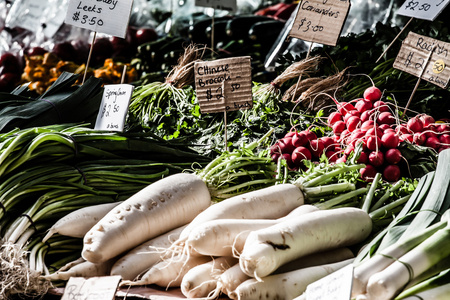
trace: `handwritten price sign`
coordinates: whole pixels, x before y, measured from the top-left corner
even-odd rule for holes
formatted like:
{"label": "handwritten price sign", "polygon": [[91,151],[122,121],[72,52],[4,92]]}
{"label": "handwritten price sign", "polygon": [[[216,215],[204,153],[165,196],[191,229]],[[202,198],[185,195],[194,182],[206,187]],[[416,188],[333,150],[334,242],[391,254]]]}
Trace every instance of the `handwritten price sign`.
{"label": "handwritten price sign", "polygon": [[299,3],[299,8],[289,35],[293,37],[312,42],[334,46],[336,45],[350,8],[350,0],[312,0],[306,1],[304,0]]}
{"label": "handwritten price sign", "polygon": [[447,88],[450,77],[450,61],[449,57],[450,53],[450,43],[443,42],[441,41],[410,32],[404,41],[394,63],[394,68],[404,71],[434,84],[442,88]]}
{"label": "handwritten price sign", "polygon": [[251,67],[251,60],[249,56],[244,57],[228,58],[211,61],[199,62],[195,63],[195,83],[197,95],[200,107],[202,113],[219,112],[246,109],[251,108],[253,103],[252,98]]}
{"label": "handwritten price sign", "polygon": [[125,120],[128,110],[129,103],[134,89],[133,85],[125,84],[116,84],[112,85],[105,85],[102,100],[95,124],[95,130],[118,131],[123,131]]}
{"label": "handwritten price sign", "polygon": [[97,32],[100,32],[123,38],[125,37],[131,11],[133,0],[70,0],[65,20],[65,23]]}
{"label": "handwritten price sign", "polygon": [[421,19],[432,21],[439,15],[448,4],[450,0],[408,0],[404,2],[404,3],[397,12],[397,14],[416,18]]}

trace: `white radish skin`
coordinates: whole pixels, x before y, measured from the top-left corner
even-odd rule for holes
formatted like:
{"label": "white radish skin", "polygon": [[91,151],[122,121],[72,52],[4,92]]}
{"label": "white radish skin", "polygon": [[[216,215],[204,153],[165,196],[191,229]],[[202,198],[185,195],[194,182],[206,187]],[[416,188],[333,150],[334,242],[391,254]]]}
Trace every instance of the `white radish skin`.
{"label": "white radish skin", "polygon": [[122,201],[119,202],[107,203],[85,207],[74,211],[68,214],[60,219],[52,226],[44,237],[43,242],[47,241],[50,237],[57,233],[61,235],[78,238],[84,237],[87,232],[102,218],[111,210],[122,202]]}
{"label": "white radish skin", "polygon": [[440,230],[392,263],[388,267],[381,271],[372,275],[369,279],[367,286],[367,293],[368,299],[390,299],[396,296],[409,282],[435,265],[442,259],[447,259],[450,254],[450,226]]}
{"label": "white radish skin", "polygon": [[223,293],[229,296],[239,285],[248,279],[252,278],[251,277],[244,273],[239,265],[239,262],[231,267],[223,273],[218,277],[218,289]]}
{"label": "white radish skin", "polygon": [[272,226],[252,232],[248,235],[243,251],[240,256],[240,266],[247,275],[257,278],[265,277],[272,273],[282,265],[292,261],[300,257],[317,252],[353,245],[362,241],[367,238],[372,229],[372,222],[370,217],[366,212],[361,209],[350,207],[343,207],[330,210],[324,210],[313,212],[306,214],[301,218],[294,218]]}
{"label": "white radish skin", "polygon": [[237,264],[238,259],[234,257],[224,257],[226,256],[216,258],[211,261],[204,264],[193,267],[184,275],[180,286],[182,294],[188,298],[216,299],[220,291],[218,288],[218,282],[217,277],[233,265]]}
{"label": "white radish skin", "polygon": [[191,268],[205,263],[211,260],[211,257],[205,256],[192,256],[188,257],[184,255],[180,257],[174,256],[153,265],[140,279],[133,281],[127,280],[121,281],[120,286],[137,286],[155,284],[164,288],[175,287],[179,287],[184,276]]}
{"label": "white radish skin", "polygon": [[266,276],[260,281],[254,278],[248,279],[238,286],[234,292],[230,293],[229,297],[232,299],[244,300],[277,299],[284,299],[286,300],[293,299],[301,295],[305,292],[308,285],[352,263],[353,259],[350,259],[345,261],[336,263],[310,267],[273,275]]}
{"label": "white radish skin", "polygon": [[73,277],[85,277],[85,278],[101,276],[108,276],[115,259],[113,259],[108,261],[97,264],[88,261],[82,260],[78,260],[63,267],[56,272],[49,275],[43,276],[43,278],[51,281],[55,281],[59,280],[66,281]]}
{"label": "white radish skin", "polygon": [[89,261],[98,263],[109,259],[125,252],[152,238],[188,223],[209,206],[211,202],[210,193],[205,183],[197,176],[193,174],[179,173],[159,180],[149,185],[126,200],[111,211],[104,217],[85,235],[82,257]]}
{"label": "white radish skin", "polygon": [[193,229],[200,224],[211,220],[226,219],[274,219],[282,217],[286,215],[295,208],[304,204],[304,198],[303,194],[299,188],[292,184],[279,184],[265,188],[232,197],[210,206],[192,220],[182,232],[178,241],[174,242],[174,248],[182,248],[190,233]]}
{"label": "white radish skin", "polygon": [[180,232],[185,228],[186,224],[182,226],[147,241],[132,249],[118,259],[112,267],[111,269],[110,276],[119,275],[124,280],[134,280],[139,275],[147,270],[162,259],[161,257],[166,249],[170,247],[174,240],[178,239]]}
{"label": "white radish skin", "polygon": [[231,256],[241,252],[248,234],[252,231],[268,227],[286,220],[288,218],[299,217],[307,213],[319,210],[317,207],[310,205],[301,205],[293,210],[284,217],[276,219],[221,219],[208,221],[199,225],[192,229],[185,244],[188,250],[191,255],[229,256]]}
{"label": "white radish skin", "polygon": [[342,247],[321,252],[314,253],[299,258],[295,260],[283,265],[274,272],[274,274],[287,272],[303,268],[333,263],[342,261],[354,258],[354,254],[350,249],[346,247]]}

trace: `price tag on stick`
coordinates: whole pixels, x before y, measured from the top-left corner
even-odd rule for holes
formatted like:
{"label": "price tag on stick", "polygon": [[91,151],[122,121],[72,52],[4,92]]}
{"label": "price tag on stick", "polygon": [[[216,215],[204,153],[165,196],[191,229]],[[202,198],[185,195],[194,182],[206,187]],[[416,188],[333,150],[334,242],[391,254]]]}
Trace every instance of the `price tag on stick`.
{"label": "price tag on stick", "polygon": [[200,108],[202,113],[220,112],[252,108],[253,103],[252,98],[251,65],[251,59],[249,56],[241,57],[228,58],[211,61],[196,62],[194,66],[195,72],[195,85]]}
{"label": "price tag on stick", "polygon": [[448,56],[450,48],[450,43],[443,42],[435,39],[424,36],[411,32],[410,31],[407,37],[403,42],[402,46],[394,62],[393,67],[418,77],[418,80],[407,104],[404,111],[405,114],[417,89],[421,79],[425,80],[438,86],[445,89],[448,85],[450,77],[450,60]]}
{"label": "price tag on stick", "polygon": [[116,291],[121,278],[120,276],[105,276],[103,277],[95,277],[89,278],[75,277],[71,277],[68,281],[65,287],[63,295],[61,299],[62,300],[82,299],[85,300],[114,300]]}
{"label": "price tag on stick", "polygon": [[104,87],[104,91],[99,111],[97,117],[95,125],[95,130],[118,131],[123,131],[125,120],[127,113],[134,86],[127,84],[117,84],[113,85],[107,85]]}
{"label": "price tag on stick", "polygon": [[400,15],[407,16],[415,18],[422,19],[430,21],[434,21],[439,14],[443,11],[450,1],[450,0],[406,0],[396,13]]}
{"label": "price tag on stick", "polygon": [[99,32],[122,38],[125,38],[132,7],[133,0],[70,0],[65,20],[65,23],[90,30],[95,32]]}
{"label": "price tag on stick", "polygon": [[323,299],[332,300],[349,300],[351,296],[352,285],[353,277],[353,266],[354,265],[350,264],[327,276],[322,278],[311,284],[307,286],[306,293],[306,300],[319,300]]}
{"label": "price tag on stick", "polygon": [[350,7],[350,0],[311,0],[307,1],[303,0],[298,4],[299,8],[293,25],[290,31],[289,35],[293,37],[308,41],[332,46],[336,45],[349,11]]}

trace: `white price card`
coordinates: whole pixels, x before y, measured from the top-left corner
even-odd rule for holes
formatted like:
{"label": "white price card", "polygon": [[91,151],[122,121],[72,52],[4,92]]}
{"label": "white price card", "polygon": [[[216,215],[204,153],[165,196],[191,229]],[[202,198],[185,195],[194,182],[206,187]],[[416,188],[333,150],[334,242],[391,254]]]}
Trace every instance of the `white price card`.
{"label": "white price card", "polygon": [[219,112],[238,110],[251,108],[253,104],[252,95],[251,66],[251,59],[248,55],[241,57],[237,57],[220,59],[212,61],[208,61],[196,62],[194,66],[195,76],[195,85],[201,113]]}
{"label": "white price card", "polygon": [[92,300],[111,300],[115,298],[115,294],[119,283],[122,277],[119,276],[105,276],[101,277],[93,277],[89,278],[77,277],[70,277],[64,289],[64,292],[61,300],[71,300],[75,299]]}
{"label": "white price card", "polygon": [[130,16],[133,0],[70,0],[65,20],[65,23],[97,32],[99,32],[122,38],[125,38]]}
{"label": "white price card", "polygon": [[306,41],[328,45],[335,46],[338,40],[349,11],[350,9],[350,0],[302,0],[299,4],[296,17],[289,33],[290,37],[298,38]]}
{"label": "white price card", "polygon": [[313,283],[308,285],[306,291],[306,300],[349,300],[351,296],[353,273],[354,265],[350,264],[331,274],[325,277],[320,279]]}
{"label": "white price card", "polygon": [[95,125],[95,130],[118,131],[123,131],[124,126],[127,113],[134,86],[127,84],[113,84],[111,85],[105,85],[102,99]]}
{"label": "white price card", "polygon": [[195,0],[195,5],[197,6],[215,8],[213,9],[225,10],[233,12],[237,12],[237,0]]}
{"label": "white price card", "polygon": [[407,16],[419,19],[429,20],[430,21],[434,21],[437,16],[441,13],[448,4],[450,0],[406,0],[403,4],[397,11],[396,13],[400,15]]}

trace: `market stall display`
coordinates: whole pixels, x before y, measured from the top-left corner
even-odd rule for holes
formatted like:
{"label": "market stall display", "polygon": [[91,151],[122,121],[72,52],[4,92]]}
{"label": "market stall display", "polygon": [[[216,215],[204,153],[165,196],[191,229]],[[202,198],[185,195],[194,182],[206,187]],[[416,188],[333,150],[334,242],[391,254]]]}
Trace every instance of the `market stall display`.
{"label": "market stall display", "polygon": [[[296,15],[302,10],[325,13],[310,1],[237,1],[237,9],[231,11],[198,6],[192,1],[133,1],[128,26],[114,29],[126,33],[124,38],[66,24],[62,18],[70,0],[47,0],[34,6],[24,0],[13,0],[0,4],[0,183],[0,299],[62,297],[71,278],[94,279],[99,277],[114,279],[115,298],[137,297],[151,299],[312,299],[311,285],[339,271],[352,269],[351,283],[340,284],[353,291],[341,299],[411,299],[412,295],[444,294],[448,287],[448,210],[450,206],[450,177],[448,169],[450,150],[450,96],[445,82],[446,58],[439,56],[447,51],[448,20],[437,14],[432,20],[410,19],[394,14],[404,2],[380,1],[377,12],[368,17],[372,8],[353,0],[346,20],[340,30],[336,45],[318,44],[315,36],[308,42],[288,35]],[[249,106],[211,113],[202,110],[195,84],[196,64],[240,57],[249,58],[251,69]],[[133,85],[122,131],[94,130],[96,116],[107,112],[100,105],[106,85]],[[438,46],[421,45],[425,61],[418,67],[432,64],[434,83],[399,69],[395,59],[410,31],[433,39]],[[225,72],[216,91],[206,91],[207,101],[225,101],[242,86],[240,81],[227,82],[228,66],[207,69],[207,73]],[[326,25],[298,17],[295,29],[326,31]],[[326,16],[344,13],[330,3]],[[76,11],[71,22],[81,21]],[[44,16],[36,20],[38,9]]]}

